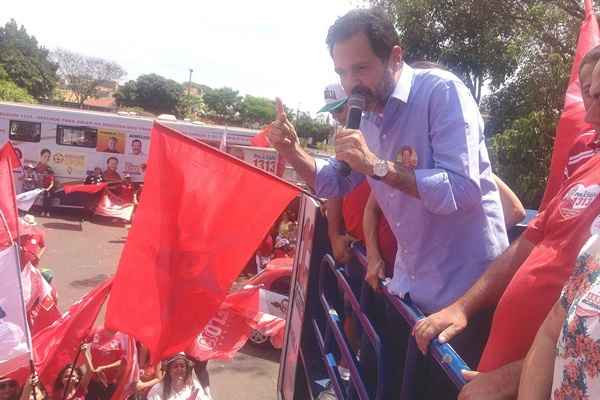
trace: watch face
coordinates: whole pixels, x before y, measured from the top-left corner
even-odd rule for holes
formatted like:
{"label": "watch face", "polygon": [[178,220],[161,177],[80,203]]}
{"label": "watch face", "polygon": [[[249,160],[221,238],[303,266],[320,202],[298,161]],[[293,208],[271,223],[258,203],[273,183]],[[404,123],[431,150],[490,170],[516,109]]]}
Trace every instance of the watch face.
{"label": "watch face", "polygon": [[374,174],[379,177],[384,177],[388,172],[388,167],[387,162],[383,160],[380,160],[375,163],[374,168]]}

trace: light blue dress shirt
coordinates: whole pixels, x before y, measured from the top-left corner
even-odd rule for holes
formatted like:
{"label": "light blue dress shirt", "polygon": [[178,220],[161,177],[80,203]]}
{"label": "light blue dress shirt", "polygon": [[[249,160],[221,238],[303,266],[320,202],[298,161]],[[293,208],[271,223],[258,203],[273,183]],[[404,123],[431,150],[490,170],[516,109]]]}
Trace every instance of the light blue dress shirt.
{"label": "light blue dress shirt", "polygon": [[[388,286],[393,293],[401,295],[409,292],[413,301],[426,313],[434,312],[452,303],[472,286],[491,262],[507,248],[508,244],[498,189],[494,181],[485,142],[483,121],[476,103],[467,87],[452,73],[437,69],[413,69],[405,64],[395,88],[384,109],[383,115],[364,112],[361,124],[361,130],[371,151],[380,159],[396,161],[402,148],[409,146],[417,153],[416,180],[420,199],[415,198],[378,180],[367,178],[374,194],[395,235],[398,246],[393,277]],[[334,159],[316,159],[316,194],[326,198],[342,196],[363,180],[364,176],[354,171],[347,178],[338,173],[339,165]]]}

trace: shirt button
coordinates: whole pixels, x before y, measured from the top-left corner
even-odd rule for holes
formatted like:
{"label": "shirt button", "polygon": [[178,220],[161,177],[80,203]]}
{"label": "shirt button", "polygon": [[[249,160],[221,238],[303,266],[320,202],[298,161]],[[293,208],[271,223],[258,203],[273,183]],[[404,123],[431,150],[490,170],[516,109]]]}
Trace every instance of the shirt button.
{"label": "shirt button", "polygon": [[382,137],[384,139],[388,138],[387,137],[387,134],[383,134]]}
{"label": "shirt button", "polygon": [[411,280],[415,280],[415,275],[413,274],[410,275]]}
{"label": "shirt button", "polygon": [[398,222],[395,224],[398,229],[401,225],[400,222]]}

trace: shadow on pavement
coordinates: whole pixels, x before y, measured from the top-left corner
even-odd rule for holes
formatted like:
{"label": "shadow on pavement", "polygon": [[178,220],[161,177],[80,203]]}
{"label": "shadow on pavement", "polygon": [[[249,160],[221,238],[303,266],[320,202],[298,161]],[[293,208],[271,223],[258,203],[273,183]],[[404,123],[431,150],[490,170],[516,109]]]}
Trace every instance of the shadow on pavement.
{"label": "shadow on pavement", "polygon": [[50,222],[49,222],[48,223],[44,223],[42,224],[45,228],[50,229],[64,230],[73,231],[82,231],[82,228],[80,223],[73,224],[73,223]]}
{"label": "shadow on pavement", "polygon": [[80,280],[72,281],[70,284],[70,286],[78,288],[91,287],[95,287],[106,280],[109,276],[105,274],[99,274],[95,276],[90,278]]}
{"label": "shadow on pavement", "polygon": [[269,344],[261,345],[256,345],[250,342],[246,342],[248,343],[238,352],[245,354],[249,356],[255,357],[274,362],[280,362],[281,350],[275,349]]}

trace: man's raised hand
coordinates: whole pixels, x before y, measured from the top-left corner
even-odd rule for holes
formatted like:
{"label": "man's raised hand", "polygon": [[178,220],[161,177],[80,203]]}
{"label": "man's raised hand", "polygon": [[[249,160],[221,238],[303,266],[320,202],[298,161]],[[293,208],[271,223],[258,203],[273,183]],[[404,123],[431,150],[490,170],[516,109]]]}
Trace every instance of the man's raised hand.
{"label": "man's raised hand", "polygon": [[271,127],[267,131],[266,137],[272,145],[279,151],[288,151],[293,149],[298,142],[298,138],[295,129],[288,119],[281,99],[276,98],[275,107],[276,105],[276,120],[271,123]]}

